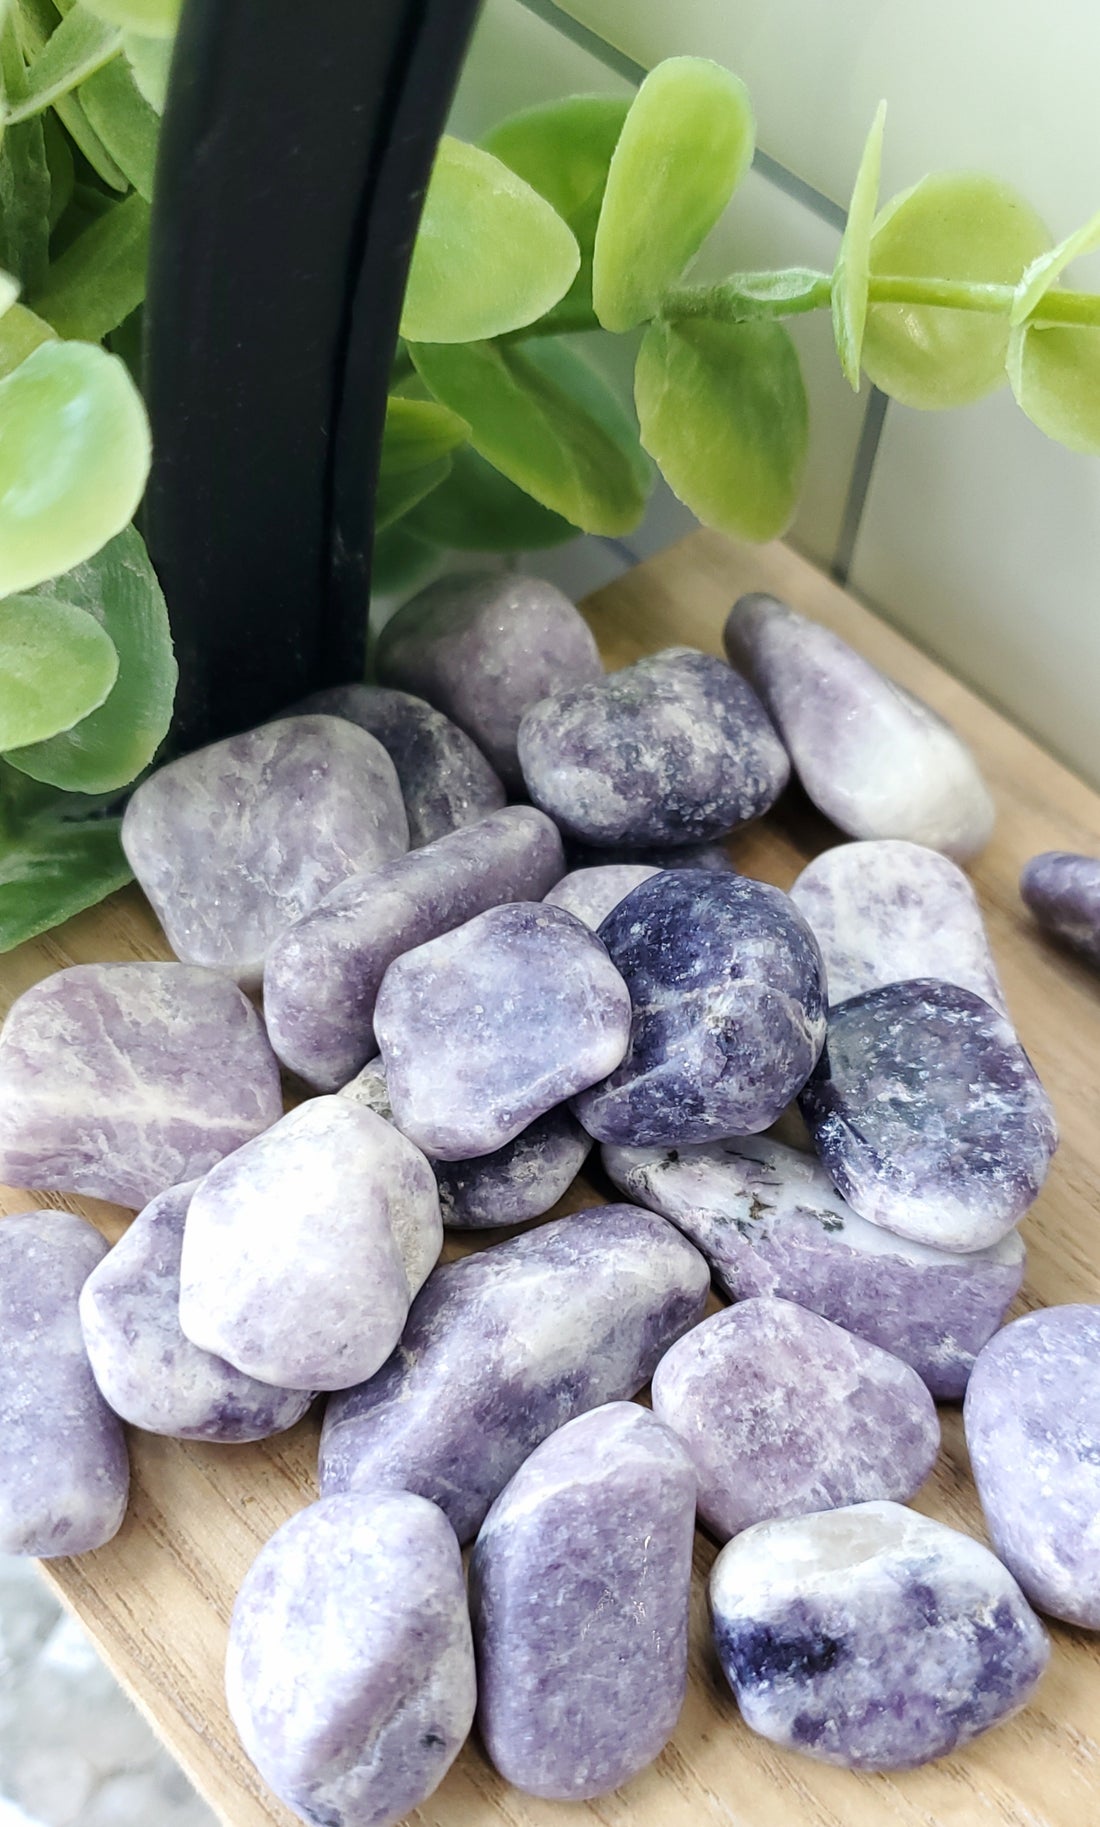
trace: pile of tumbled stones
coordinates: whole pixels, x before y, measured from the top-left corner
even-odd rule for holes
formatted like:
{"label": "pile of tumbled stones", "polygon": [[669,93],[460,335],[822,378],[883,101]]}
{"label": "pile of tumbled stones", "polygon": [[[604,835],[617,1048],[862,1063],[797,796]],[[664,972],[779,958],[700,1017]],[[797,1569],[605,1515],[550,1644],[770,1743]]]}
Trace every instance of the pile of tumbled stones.
{"label": "pile of tumbled stones", "polygon": [[[944,723],[829,633],[767,597],[743,598],[725,629],[731,661],[676,647],[605,675],[586,624],[561,594],[539,581],[479,577],[432,585],[382,632],[375,685],[329,690],[265,726],[164,766],[135,791],[125,819],[125,849],[179,961],[107,963],[63,969],[19,998],[0,1037],[0,1175],[14,1185],[108,1198],[140,1212],[113,1250],[76,1216],[37,1209],[0,1224],[0,1548],[50,1557],[96,1548],[120,1527],[129,1477],[121,1420],[161,1435],[239,1444],[286,1430],[326,1391],[318,1500],[276,1532],[244,1580],[229,1633],[228,1702],[246,1749],[272,1789],[307,1821],[381,1827],[426,1799],[476,1723],[492,1763],[521,1790],[571,1800],[611,1791],[658,1756],[685,1695],[690,1568],[695,1518],[722,1545],[709,1585],[716,1651],[748,1726],[781,1745],[860,1770],[910,1767],[955,1749],[1025,1704],[1049,1655],[1036,1612],[1100,1628],[1100,1307],[1050,1308],[997,1331],[1024,1277],[1019,1222],[1040,1190],[1057,1140],[1051,1107],[1010,1021],[973,892],[959,867],[989,836],[993,808],[971,756]],[[807,795],[851,838],[812,861],[788,893],[734,872],[718,840],[769,810],[794,767]],[[967,1439],[995,1551],[906,1507],[937,1459],[937,1401],[964,1398]],[[619,1196],[438,1267],[445,1227],[483,1230],[546,1216],[596,1144]],[[1041,858],[1029,891],[1048,921],[1081,942],[1081,870]],[[314,1093],[283,1114],[280,1062]],[[704,1319],[712,1279],[728,1303]],[[459,1546],[473,1542],[468,1595]]]}

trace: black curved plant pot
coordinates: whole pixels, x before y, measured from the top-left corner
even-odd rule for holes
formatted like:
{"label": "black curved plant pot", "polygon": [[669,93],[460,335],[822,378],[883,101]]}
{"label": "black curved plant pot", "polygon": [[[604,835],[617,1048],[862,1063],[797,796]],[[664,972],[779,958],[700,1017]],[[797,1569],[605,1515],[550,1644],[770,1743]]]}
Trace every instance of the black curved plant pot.
{"label": "black curved plant pot", "polygon": [[178,37],[160,147],[146,318],[146,388],[156,451],[145,511],[149,543],[169,604],[181,669],[173,746],[186,749],[256,723],[313,689],[362,674],[367,616],[373,499],[388,380],[406,274],[426,183],[479,0],[315,0],[187,0]]}

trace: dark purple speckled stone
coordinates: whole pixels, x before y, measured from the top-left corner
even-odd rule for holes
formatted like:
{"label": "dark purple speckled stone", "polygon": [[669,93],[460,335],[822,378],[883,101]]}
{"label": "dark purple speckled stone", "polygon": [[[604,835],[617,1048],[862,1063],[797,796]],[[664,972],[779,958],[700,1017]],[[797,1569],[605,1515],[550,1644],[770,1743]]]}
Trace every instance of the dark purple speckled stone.
{"label": "dark purple speckled stone", "polygon": [[1024,901],[1044,929],[1085,956],[1095,965],[1100,966],[1100,859],[1073,853],[1047,852],[1033,858],[1024,866],[1020,881],[1020,891]]}

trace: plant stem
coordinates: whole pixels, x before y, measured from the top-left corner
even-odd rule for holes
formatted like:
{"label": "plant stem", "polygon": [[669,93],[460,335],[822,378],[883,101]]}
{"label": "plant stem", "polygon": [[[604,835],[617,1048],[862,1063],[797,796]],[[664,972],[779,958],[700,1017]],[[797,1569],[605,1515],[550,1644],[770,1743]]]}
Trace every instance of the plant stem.
{"label": "plant stem", "polygon": [[[1014,286],[908,276],[873,276],[870,281],[869,296],[872,302],[929,306],[1007,316],[1015,297]],[[1052,288],[1043,298],[1029,321],[1041,324],[1063,324],[1100,327],[1100,295]]]}

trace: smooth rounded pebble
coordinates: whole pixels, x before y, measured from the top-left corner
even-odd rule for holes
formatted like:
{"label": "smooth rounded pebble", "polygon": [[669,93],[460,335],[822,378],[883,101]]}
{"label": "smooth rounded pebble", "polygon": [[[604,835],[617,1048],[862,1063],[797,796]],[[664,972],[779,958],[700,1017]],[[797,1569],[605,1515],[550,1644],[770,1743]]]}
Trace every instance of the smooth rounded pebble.
{"label": "smooth rounded pebble", "polygon": [[546,903],[561,907],[572,913],[593,931],[597,930],[603,920],[636,887],[660,871],[650,864],[611,864],[603,866],[581,868],[566,875],[543,897]]}
{"label": "smooth rounded pebble", "polygon": [[1034,857],[1025,865],[1020,878],[1020,890],[1022,898],[1042,928],[1086,957],[1094,964],[1100,965],[1100,859],[1074,853],[1048,852]]}

